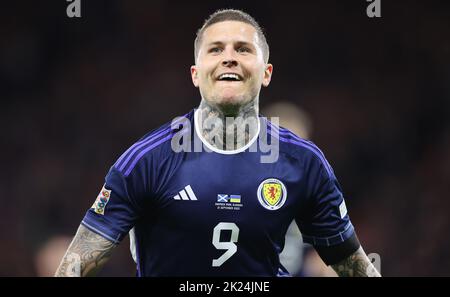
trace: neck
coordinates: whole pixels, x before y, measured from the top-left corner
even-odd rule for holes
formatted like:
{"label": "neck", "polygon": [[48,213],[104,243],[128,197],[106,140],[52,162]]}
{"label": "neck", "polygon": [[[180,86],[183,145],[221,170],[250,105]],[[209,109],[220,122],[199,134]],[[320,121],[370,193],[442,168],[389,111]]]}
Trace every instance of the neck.
{"label": "neck", "polygon": [[209,144],[220,150],[237,150],[247,145],[254,136],[258,133],[259,123],[258,112],[259,114],[259,99],[257,96],[254,100],[242,106],[222,107],[208,103],[206,100],[202,99],[199,108],[199,127],[203,137]]}

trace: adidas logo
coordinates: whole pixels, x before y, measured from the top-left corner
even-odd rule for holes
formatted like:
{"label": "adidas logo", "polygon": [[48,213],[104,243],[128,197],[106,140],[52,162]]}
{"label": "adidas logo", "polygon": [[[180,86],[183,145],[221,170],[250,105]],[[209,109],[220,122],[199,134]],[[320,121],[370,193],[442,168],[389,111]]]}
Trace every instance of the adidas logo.
{"label": "adidas logo", "polygon": [[193,200],[198,200],[192,189],[190,185],[188,185],[175,196],[173,198],[176,200],[190,200],[195,201]]}

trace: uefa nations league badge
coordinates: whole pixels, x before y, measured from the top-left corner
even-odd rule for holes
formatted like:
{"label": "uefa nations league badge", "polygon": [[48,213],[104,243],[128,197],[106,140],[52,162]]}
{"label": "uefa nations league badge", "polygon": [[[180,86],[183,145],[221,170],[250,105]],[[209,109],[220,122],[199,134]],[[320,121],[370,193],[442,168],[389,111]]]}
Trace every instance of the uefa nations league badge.
{"label": "uefa nations league badge", "polygon": [[97,197],[95,203],[90,207],[94,209],[97,214],[104,215],[106,205],[109,201],[111,193],[111,190],[106,189],[105,185],[104,185],[101,190]]}
{"label": "uefa nations league badge", "polygon": [[269,210],[277,210],[283,206],[287,198],[287,191],[285,185],[279,180],[274,178],[270,178],[263,181],[259,186],[257,192],[258,199],[261,205],[265,208]]}

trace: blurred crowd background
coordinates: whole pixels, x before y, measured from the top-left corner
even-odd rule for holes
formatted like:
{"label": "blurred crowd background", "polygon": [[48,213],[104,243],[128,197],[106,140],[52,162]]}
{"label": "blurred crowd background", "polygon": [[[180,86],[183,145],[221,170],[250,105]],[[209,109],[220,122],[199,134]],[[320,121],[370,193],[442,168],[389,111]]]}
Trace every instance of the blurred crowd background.
{"label": "blurred crowd background", "polygon": [[[204,19],[218,8],[240,8],[253,15],[265,30],[271,49],[270,61],[275,67],[270,87],[262,90],[260,103],[263,111],[276,112],[281,106],[298,112],[279,115],[298,119],[308,135],[325,153],[343,188],[352,222],[367,253],[378,253],[381,257],[381,273],[386,276],[450,276],[450,21],[449,1],[381,1],[381,18],[367,18],[365,0],[335,1],[153,1],[81,0],[81,18],[68,18],[65,11],[69,2],[61,0],[45,1],[8,1],[0,5],[0,92],[1,162],[6,168],[0,171],[0,276],[26,276],[51,275],[86,211],[96,198],[109,168],[132,143],[147,132],[198,105],[200,98],[190,79],[189,68],[193,62],[193,40]],[[102,276],[134,276],[135,267],[128,250],[128,237],[120,246],[102,272]],[[306,248],[302,260],[293,256],[292,261],[305,263],[301,275],[327,275],[321,264],[310,249]]]}

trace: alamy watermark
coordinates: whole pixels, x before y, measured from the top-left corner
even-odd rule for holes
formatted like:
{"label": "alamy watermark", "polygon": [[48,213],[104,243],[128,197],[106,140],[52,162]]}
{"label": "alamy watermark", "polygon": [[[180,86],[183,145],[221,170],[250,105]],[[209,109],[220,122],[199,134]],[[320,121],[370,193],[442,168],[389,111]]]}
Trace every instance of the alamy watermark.
{"label": "alamy watermark", "polygon": [[380,18],[381,16],[381,0],[365,0],[368,2],[372,2],[367,6],[366,13],[369,18],[373,18],[375,17]]}
{"label": "alamy watermark", "polygon": [[[79,18],[81,17],[81,0],[67,0],[65,1],[70,2],[67,7],[66,12],[67,16],[70,18],[76,17]],[[380,18],[381,16],[381,0],[367,0],[366,1],[371,3],[367,6],[366,13],[369,18],[373,18],[375,17]]]}
{"label": "alamy watermark", "polygon": [[[270,127],[262,118],[252,117],[245,118],[239,117],[228,117],[224,120],[216,117],[198,121],[201,126],[196,137],[192,138],[192,129],[195,129],[188,118],[182,117],[177,117],[171,123],[171,129],[177,131],[171,140],[171,147],[174,152],[211,152],[219,150],[226,152],[240,151],[247,150],[251,153],[260,153],[260,163],[274,163],[278,160],[279,154],[279,129],[278,131],[279,118],[275,117],[271,118],[271,122]],[[201,131],[208,131],[206,134]]]}
{"label": "alamy watermark", "polygon": [[67,16],[70,18],[76,17],[79,18],[81,17],[81,0],[67,0],[66,1],[71,3],[69,4],[68,5],[66,11]]}
{"label": "alamy watermark", "polygon": [[381,258],[379,254],[377,253],[371,253],[367,255],[369,259],[378,272],[381,274]]}

